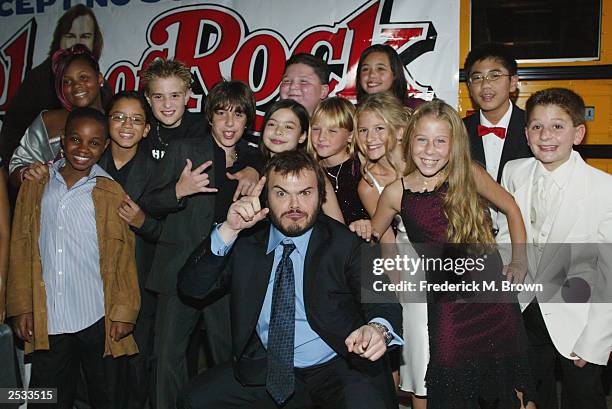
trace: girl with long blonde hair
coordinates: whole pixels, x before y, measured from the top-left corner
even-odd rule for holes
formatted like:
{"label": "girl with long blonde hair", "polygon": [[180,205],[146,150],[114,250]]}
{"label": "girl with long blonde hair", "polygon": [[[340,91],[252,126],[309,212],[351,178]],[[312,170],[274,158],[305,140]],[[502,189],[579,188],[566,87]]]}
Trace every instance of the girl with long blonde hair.
{"label": "girl with long blonde hair", "polygon": [[357,193],[357,187],[361,177],[359,156],[355,154],[355,142],[353,136],[355,108],[350,101],[341,97],[331,97],[320,102],[312,115],[310,125],[310,131],[308,139],[308,151],[315,155],[330,181],[336,196],[345,221],[347,225],[357,220],[370,219],[361,202]]}
{"label": "girl with long blonde hair", "polygon": [[[467,132],[456,111],[441,100],[434,100],[419,107],[411,117],[403,145],[406,168],[403,176],[383,189],[371,226],[375,232],[385,232],[396,214],[401,214],[410,241],[419,255],[438,259],[452,252],[456,260],[458,250],[462,258],[488,257],[486,274],[501,282],[502,266],[498,253],[492,250],[494,239],[491,222],[483,199],[492,203],[508,218],[513,247],[513,261],[505,268],[506,280],[520,282],[526,271],[524,248],[526,235],[520,211],[513,198],[492,179],[485,170],[471,160]],[[471,301],[479,296],[476,291],[455,293],[430,290],[427,295],[429,342],[430,356],[425,379],[427,386],[427,408],[432,409],[481,409],[485,408],[518,409],[532,400],[534,386],[530,376],[526,350],[526,339],[517,302],[500,302],[501,298],[478,303]],[[428,283],[461,283],[486,277],[475,272],[466,275],[458,269],[429,268],[424,272]],[[473,251],[486,251],[485,255]]]}

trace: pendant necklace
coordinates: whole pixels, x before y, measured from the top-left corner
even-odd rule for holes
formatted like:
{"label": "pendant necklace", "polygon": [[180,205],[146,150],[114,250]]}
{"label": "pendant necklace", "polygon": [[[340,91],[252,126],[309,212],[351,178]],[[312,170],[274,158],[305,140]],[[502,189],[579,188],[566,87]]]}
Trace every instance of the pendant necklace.
{"label": "pendant necklace", "polygon": [[157,122],[156,131],[159,143],[162,148],[162,150],[164,150],[168,147],[168,143],[163,140],[160,133],[160,127],[159,122]]}
{"label": "pendant necklace", "polygon": [[342,162],[336,174],[337,175],[334,175],[327,170],[327,167],[325,171],[329,176],[329,177],[333,179],[335,184],[334,191],[337,193],[339,185],[338,182],[338,178],[341,171],[342,167],[345,162]]}

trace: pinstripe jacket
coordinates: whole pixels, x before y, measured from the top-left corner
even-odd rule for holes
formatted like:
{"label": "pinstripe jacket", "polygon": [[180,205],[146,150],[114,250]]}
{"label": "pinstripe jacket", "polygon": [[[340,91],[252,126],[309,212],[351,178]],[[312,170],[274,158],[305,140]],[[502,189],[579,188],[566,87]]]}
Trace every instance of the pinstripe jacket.
{"label": "pinstripe jacket", "polygon": [[[107,178],[98,177],[92,195],[96,217],[96,225],[100,255],[100,270],[104,289],[105,321],[106,335],[104,355],[118,356],[135,354],[139,351],[131,334],[117,342],[111,340],[109,334],[111,321],[135,323],[140,306],[140,297],[134,257],[134,236],[127,224],[118,217],[117,210],[125,194],[119,184]],[[26,353],[41,349],[49,349],[45,285],[42,274],[39,246],[41,207],[43,192],[48,181],[47,177],[39,181],[25,181],[20,190],[13,220],[9,274],[7,282],[7,316],[15,316],[27,313],[33,313],[34,321],[34,344],[25,343]]]}

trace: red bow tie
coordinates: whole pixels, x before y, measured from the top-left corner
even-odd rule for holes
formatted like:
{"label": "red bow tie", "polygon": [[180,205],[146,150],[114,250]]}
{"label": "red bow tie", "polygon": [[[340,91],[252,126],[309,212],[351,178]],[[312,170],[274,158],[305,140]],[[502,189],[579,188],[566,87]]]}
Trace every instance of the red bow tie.
{"label": "red bow tie", "polygon": [[482,137],[490,133],[494,134],[501,139],[504,139],[506,135],[506,129],[502,127],[487,127],[482,125],[478,125],[478,134],[481,138]]}

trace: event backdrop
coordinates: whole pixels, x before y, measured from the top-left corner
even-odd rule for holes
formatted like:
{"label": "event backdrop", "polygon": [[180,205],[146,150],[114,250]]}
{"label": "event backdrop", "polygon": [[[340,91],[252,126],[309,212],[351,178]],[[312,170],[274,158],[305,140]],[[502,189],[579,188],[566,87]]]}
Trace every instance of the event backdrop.
{"label": "event backdrop", "polygon": [[[222,78],[242,79],[254,90],[260,116],[269,102],[276,100],[285,60],[294,53],[309,52],[323,57],[332,68],[331,93],[355,99],[355,70],[361,52],[372,43],[386,43],[392,45],[401,55],[411,90],[415,95],[429,99],[435,95],[457,106],[459,43],[459,0],[372,0],[368,1],[342,0],[246,0],[203,2],[187,0],[88,0],[84,3],[94,9],[104,35],[104,47],[100,63],[105,76],[116,90],[138,88],[140,74],[150,61],[158,57],[178,58],[192,67],[195,96],[189,102],[190,110],[201,110],[204,94]],[[0,120],[10,100],[28,70],[42,62],[46,58],[56,22],[62,13],[77,2],[69,0],[0,0]]]}

